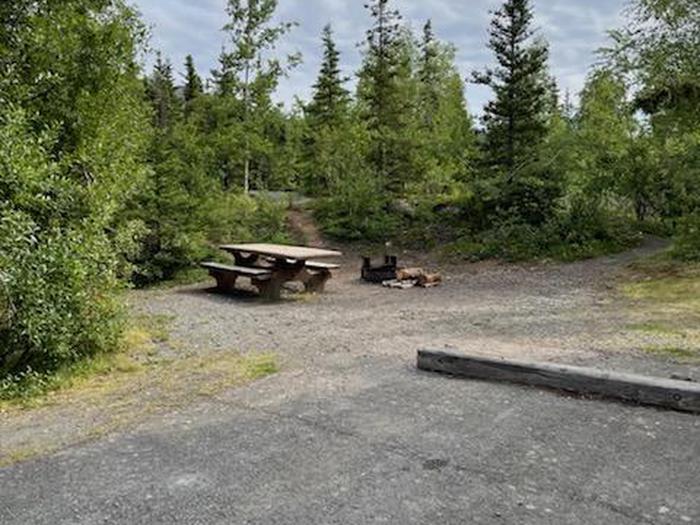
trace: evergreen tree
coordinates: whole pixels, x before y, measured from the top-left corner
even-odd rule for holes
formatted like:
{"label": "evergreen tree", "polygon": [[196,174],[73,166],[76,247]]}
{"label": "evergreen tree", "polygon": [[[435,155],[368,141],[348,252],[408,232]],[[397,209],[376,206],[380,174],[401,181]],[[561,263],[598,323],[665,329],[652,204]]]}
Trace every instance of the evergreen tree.
{"label": "evergreen tree", "polygon": [[218,58],[219,68],[211,71],[211,76],[215,89],[215,93],[221,97],[232,97],[236,95],[236,87],[237,83],[236,74],[234,67],[232,55],[226,51],[223,46]]}
{"label": "evergreen tree", "polygon": [[472,119],[467,110],[464,94],[464,84],[455,63],[455,50],[453,46],[444,44],[436,39],[432,28],[432,24],[429,20],[424,27],[422,40],[420,45],[416,75],[418,84],[418,99],[417,103],[418,117],[417,127],[420,134],[420,172],[423,176],[416,181],[421,185],[417,192],[426,195],[446,194],[450,192],[456,181],[465,179],[470,170],[472,161],[475,156],[476,140]]}
{"label": "evergreen tree", "polygon": [[401,30],[401,16],[397,10],[390,9],[388,0],[375,0],[370,4],[365,5],[374,21],[372,26],[367,32],[365,58],[363,66],[359,74],[358,95],[365,108],[365,118],[374,137],[371,157],[371,161],[384,186],[392,192],[400,192],[408,175],[406,168],[411,152],[402,139],[406,136],[406,118],[411,116],[408,106],[411,101],[406,99],[403,89],[408,87],[408,83],[411,76],[408,48],[409,42]]}
{"label": "evergreen tree", "polygon": [[154,110],[154,126],[159,131],[169,130],[174,123],[177,117],[179,103],[177,98],[172,67],[172,65],[168,59],[163,59],[162,54],[158,51],[155,65],[151,76],[147,81],[147,91]]}
{"label": "evergreen tree", "polygon": [[339,119],[347,112],[350,99],[348,90],[343,86],[348,79],[342,76],[339,64],[340,54],[333,39],[332,29],[329,23],[323,30],[323,45],[324,49],[323,60],[318,79],[314,85],[314,92],[313,99],[307,108],[307,114],[312,125],[317,128],[325,126],[330,127],[338,125]]}
{"label": "evergreen tree", "polygon": [[531,27],[533,14],[528,0],[506,0],[503,6],[495,12],[490,31],[489,47],[495,54],[499,66],[481,73],[474,73],[473,81],[489,86],[495,92],[495,99],[487,104],[484,111],[485,137],[485,161],[492,170],[497,196],[487,207],[498,213],[502,219],[525,223],[532,226],[540,226],[551,218],[557,199],[561,195],[560,175],[551,161],[542,157],[548,133],[548,127],[554,107],[552,81],[547,71],[548,47],[543,40],[533,38],[534,32]]}
{"label": "evergreen tree", "polygon": [[499,67],[474,74],[474,82],[488,86],[495,92],[495,100],[489,102],[485,109],[484,123],[486,128],[486,154],[491,165],[503,169],[511,181],[529,164],[536,160],[538,148],[546,136],[547,130],[543,115],[547,107],[547,70],[548,48],[542,40],[533,40],[532,20],[533,14],[528,0],[506,0],[505,4],[496,12],[491,25],[489,47],[495,54]]}
{"label": "evergreen tree", "polygon": [[421,85],[421,102],[423,120],[426,125],[431,126],[439,105],[439,90],[438,86],[440,69],[438,44],[435,39],[432,26],[432,21],[428,20],[425,25],[423,31],[423,39],[421,45],[421,59],[418,74]]}
{"label": "evergreen tree", "polygon": [[192,55],[187,55],[185,62],[185,83],[183,92],[183,96],[186,107],[189,109],[194,100],[195,100],[204,93],[204,89],[202,81],[196,70]]}
{"label": "evergreen tree", "polygon": [[319,195],[328,192],[332,182],[339,172],[330,158],[343,155],[338,147],[348,136],[347,127],[350,123],[350,92],[343,86],[348,79],[342,76],[339,65],[340,55],[333,39],[332,29],[329,23],[323,30],[323,59],[318,78],[314,86],[313,98],[305,110],[307,131],[304,142],[304,156],[307,165],[304,180],[306,190],[310,193]]}

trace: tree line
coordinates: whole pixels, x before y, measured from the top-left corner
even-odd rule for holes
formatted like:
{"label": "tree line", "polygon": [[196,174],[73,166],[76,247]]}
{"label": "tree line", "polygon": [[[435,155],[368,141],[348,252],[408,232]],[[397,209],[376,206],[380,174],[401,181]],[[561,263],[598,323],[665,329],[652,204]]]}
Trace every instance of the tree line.
{"label": "tree line", "polygon": [[[437,248],[468,258],[581,258],[633,245],[644,231],[673,237],[676,258],[700,259],[700,44],[700,19],[695,0],[632,0],[625,28],[612,31],[599,65],[591,69],[577,105],[569,93],[561,93],[548,67],[549,46],[533,24],[533,5],[527,0],[506,0],[493,14],[488,43],[494,65],[480,72],[459,71],[455,46],[437,39],[431,20],[415,32],[388,0],[369,0],[365,7],[372,22],[361,44],[363,59],[352,90],[329,24],[321,34],[322,64],[309,101],[298,101],[289,111],[272,101],[281,78],[301,61],[300,55],[280,56],[275,47],[297,24],[274,22],[277,0],[228,0],[225,46],[214,71],[202,76],[192,56],[186,58],[184,78],[177,78],[170,61],[158,53],[152,71],[144,73],[139,63],[149,36],[137,12],[122,0],[5,0],[0,7],[0,376],[19,381],[118,346],[123,320],[120,292],[127,284],[145,285],[170,278],[211,254],[219,241],[286,240],[284,207],[262,198],[251,198],[249,190],[293,190],[313,197],[313,210],[326,235],[339,240],[382,241],[393,239],[420,248]],[[471,82],[488,86],[494,93],[479,122],[468,112],[465,95]]]}

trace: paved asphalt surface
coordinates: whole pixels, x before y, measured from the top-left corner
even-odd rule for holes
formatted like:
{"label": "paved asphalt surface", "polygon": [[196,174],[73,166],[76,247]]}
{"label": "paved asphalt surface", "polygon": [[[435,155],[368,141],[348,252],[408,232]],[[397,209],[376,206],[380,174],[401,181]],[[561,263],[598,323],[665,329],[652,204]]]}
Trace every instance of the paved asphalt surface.
{"label": "paved asphalt surface", "polygon": [[139,427],[129,433],[66,449],[58,454],[0,469],[0,524],[231,524],[502,523],[533,524],[631,524],[700,523],[700,417],[603,401],[579,399],[524,387],[452,379],[416,371],[411,361],[382,356],[348,359],[329,357],[313,371],[286,372]]}

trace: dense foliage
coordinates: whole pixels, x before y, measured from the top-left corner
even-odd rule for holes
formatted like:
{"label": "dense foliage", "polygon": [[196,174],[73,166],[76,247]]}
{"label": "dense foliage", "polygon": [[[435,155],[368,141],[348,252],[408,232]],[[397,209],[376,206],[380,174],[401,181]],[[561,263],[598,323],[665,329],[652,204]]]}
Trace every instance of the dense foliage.
{"label": "dense foliage", "polygon": [[147,175],[144,156],[149,130],[135,56],[144,35],[135,14],[118,1],[70,0],[59,3],[15,0],[0,11],[0,215],[0,375],[17,370],[26,372],[56,367],[63,362],[113,348],[119,334],[117,290],[118,255],[128,237],[118,235],[113,227],[120,207]]}
{"label": "dense foliage", "polygon": [[624,29],[613,31],[601,64],[591,70],[577,103],[569,93],[562,97],[548,68],[548,45],[533,27],[533,4],[527,0],[506,0],[493,14],[489,43],[495,65],[468,77],[494,91],[479,126],[467,110],[465,73],[456,66],[456,48],[439,40],[430,20],[419,34],[410,28],[390,0],[368,0],[366,8],[371,23],[361,44],[363,55],[353,92],[330,24],[320,37],[323,59],[311,99],[287,110],[273,101],[280,78],[300,61],[297,55],[279,57],[275,47],[296,24],[276,21],[277,0],[228,0],[224,30],[228,38],[216,70],[203,79],[192,56],[186,58],[180,79],[168,59],[157,53],[153,70],[144,73],[139,64],[147,36],[138,15],[121,0],[6,0],[0,4],[0,376],[36,374],[116,346],[120,335],[119,290],[128,284],[144,285],[170,278],[212,254],[218,241],[285,240],[285,208],[259,196],[265,190],[301,192],[313,198],[315,214],[326,234],[337,239],[370,242],[393,240],[419,247],[439,247],[458,256],[517,258],[590,256],[634,244],[645,230],[674,237],[674,255],[687,261],[700,259],[700,16],[696,0],[632,0]]}

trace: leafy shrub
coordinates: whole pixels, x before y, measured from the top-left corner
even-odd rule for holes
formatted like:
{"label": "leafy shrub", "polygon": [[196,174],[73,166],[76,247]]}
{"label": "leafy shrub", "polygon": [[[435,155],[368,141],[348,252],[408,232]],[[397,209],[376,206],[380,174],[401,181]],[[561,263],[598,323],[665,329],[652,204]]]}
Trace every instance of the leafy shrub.
{"label": "leafy shrub", "polygon": [[578,199],[574,199],[567,207],[560,207],[546,223],[536,226],[512,217],[499,218],[486,230],[464,236],[446,248],[446,254],[466,257],[471,259],[498,258],[514,261],[542,258],[553,258],[566,261],[597,256],[621,250],[636,244],[641,240],[641,233],[635,226],[634,222],[623,216],[617,216],[594,202]]}
{"label": "leafy shrub", "polygon": [[680,220],[677,230],[677,233],[672,251],[672,254],[675,258],[687,261],[700,261],[700,213],[695,213]]}
{"label": "leafy shrub", "polygon": [[125,267],[132,270],[131,280],[138,286],[146,286],[160,281],[172,279],[197,262],[219,255],[217,244],[235,242],[286,242],[285,225],[285,206],[263,198],[255,198],[229,192],[212,190],[206,197],[190,195],[191,202],[198,198],[203,200],[191,207],[189,217],[182,210],[177,213],[163,212],[158,221],[147,223],[138,220],[128,223],[136,242],[136,249],[129,243],[129,239],[122,240],[122,244],[128,247]]}
{"label": "leafy shrub", "polygon": [[482,233],[479,237],[483,246],[482,255],[510,260],[522,260],[533,259],[546,253],[550,237],[545,230],[515,219],[508,218],[501,221],[494,227]]}
{"label": "leafy shrub", "polygon": [[350,178],[334,182],[332,189],[332,196],[319,201],[316,211],[316,215],[320,222],[325,233],[333,238],[352,241],[382,241],[391,238],[394,234],[400,222],[399,218],[389,211],[389,203],[381,185],[377,179],[366,173],[362,173]]}
{"label": "leafy shrub", "polygon": [[524,173],[517,176],[512,180],[502,176],[497,185],[499,192],[497,200],[500,213],[521,223],[538,227],[551,220],[556,210],[556,205],[561,195],[561,187],[555,172],[534,166],[529,166]]}
{"label": "leafy shrub", "polygon": [[285,231],[286,210],[284,205],[265,198],[255,198],[240,194],[222,192],[215,197],[216,202],[210,205],[210,213],[208,217],[208,238],[215,243],[224,242],[284,242],[288,240]]}
{"label": "leafy shrub", "polygon": [[87,216],[79,220],[73,218],[83,207],[80,188],[61,172],[59,165],[51,161],[46,149],[52,145],[46,138],[36,138],[27,128],[21,112],[14,112],[0,119],[0,230],[0,377],[14,372],[51,370],[63,363],[113,348],[119,337],[119,307],[117,303],[116,257],[111,243],[101,225]]}

